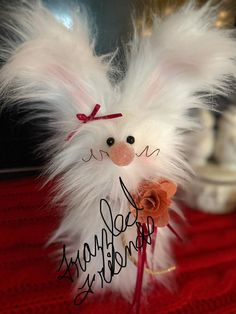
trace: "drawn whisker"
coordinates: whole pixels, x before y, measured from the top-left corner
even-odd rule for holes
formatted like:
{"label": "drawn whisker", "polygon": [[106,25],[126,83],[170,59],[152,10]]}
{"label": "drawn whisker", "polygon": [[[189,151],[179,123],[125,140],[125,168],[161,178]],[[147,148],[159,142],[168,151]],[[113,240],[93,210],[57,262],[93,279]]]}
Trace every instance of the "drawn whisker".
{"label": "drawn whisker", "polygon": [[101,150],[99,150],[100,156],[100,158],[96,157],[95,154],[94,154],[92,149],[90,149],[90,155],[88,159],[87,160],[83,158],[81,159],[85,162],[88,162],[93,158],[98,161],[102,161],[104,158],[103,154],[106,154],[109,158],[109,154],[105,151]]}
{"label": "drawn whisker", "polygon": [[82,160],[85,162],[89,162],[90,161],[93,156],[94,158],[93,151],[94,150],[90,149],[90,155],[88,159],[86,161],[83,157]]}
{"label": "drawn whisker", "polygon": [[158,156],[160,151],[160,149],[156,149],[150,154],[149,155],[147,150],[146,153],[146,157],[149,157],[156,153],[156,156]]}
{"label": "drawn whisker", "polygon": [[109,156],[109,155],[106,151],[100,150],[99,151],[103,161],[104,156],[101,154],[105,154],[108,158]]}
{"label": "drawn whisker", "polygon": [[137,157],[141,157],[145,152],[145,156],[148,157],[150,157],[156,153],[156,155],[157,157],[160,151],[160,149],[158,148],[153,151],[150,153],[149,152],[149,146],[148,144],[140,154],[136,154]]}
{"label": "drawn whisker", "polygon": [[109,154],[105,151],[101,150],[99,150],[100,156],[100,158],[97,158],[94,154],[93,157],[98,161],[102,161],[104,158],[103,153],[107,155],[109,158]]}

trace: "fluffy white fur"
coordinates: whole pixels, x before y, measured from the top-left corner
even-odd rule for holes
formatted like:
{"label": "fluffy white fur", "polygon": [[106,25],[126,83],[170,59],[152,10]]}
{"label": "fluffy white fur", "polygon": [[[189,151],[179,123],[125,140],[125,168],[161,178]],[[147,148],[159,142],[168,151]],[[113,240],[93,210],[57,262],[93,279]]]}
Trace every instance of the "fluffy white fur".
{"label": "fluffy white fur", "polygon": [[[6,62],[0,71],[0,95],[6,106],[13,103],[20,106],[31,102],[32,118],[50,116],[50,127],[56,135],[49,143],[45,143],[45,150],[53,155],[48,171],[51,178],[58,177],[57,198],[62,204],[64,213],[59,229],[55,231],[51,241],[66,243],[68,251],[73,254],[82,249],[86,241],[93,248],[95,234],[100,238],[101,230],[104,226],[99,213],[99,202],[101,198],[108,198],[114,214],[128,214],[128,204],[119,184],[119,175],[130,192],[134,192],[141,180],[145,179],[150,180],[161,178],[166,178],[183,185],[188,178],[189,167],[184,157],[185,143],[184,131],[194,128],[194,123],[188,115],[188,109],[206,107],[204,96],[214,93],[227,93],[231,88],[231,77],[235,75],[236,45],[230,30],[218,30],[213,27],[213,12],[208,5],[196,10],[193,4],[186,6],[176,13],[162,21],[155,17],[152,34],[148,37],[139,36],[136,31],[127,49],[128,68],[124,79],[117,85],[112,84],[109,75],[113,70],[107,58],[95,56],[92,40],[87,21],[83,14],[74,18],[72,28],[68,29],[55,19],[39,2],[33,6],[28,4],[16,9],[10,9],[4,13],[4,27],[18,38],[17,44],[8,38],[1,50],[1,56]],[[150,150],[160,149],[159,155],[150,157],[136,157],[130,165],[122,167],[116,166],[106,155],[101,162],[93,158],[87,163],[81,159],[89,157],[91,147],[96,156],[100,157],[99,150],[108,151],[106,139],[113,136],[116,141],[125,141],[130,134],[135,137],[134,149],[137,154],[141,153],[146,146],[150,145]],[[174,237],[167,228],[159,228],[154,254],[147,253],[154,268],[166,268],[174,264],[171,253],[170,240]],[[126,299],[132,296],[135,285],[137,268],[128,260],[128,266],[105,287],[119,291]],[[100,115],[121,112],[124,117],[110,120],[94,121],[83,125],[76,117],[76,113],[90,114],[96,103],[102,104]],[[86,273],[81,274],[78,285],[82,283],[88,273],[96,273],[101,267],[101,260],[97,256],[88,266]],[[64,141],[68,134],[80,125],[80,129],[70,141]],[[123,247],[119,236],[115,244],[116,250],[123,252]],[[135,239],[136,232],[135,227],[126,235],[127,239]],[[165,283],[166,276],[157,276],[156,279]],[[92,288],[100,289],[100,283],[98,279]],[[145,287],[151,278],[145,275]],[[37,103],[44,111],[39,113]]]}

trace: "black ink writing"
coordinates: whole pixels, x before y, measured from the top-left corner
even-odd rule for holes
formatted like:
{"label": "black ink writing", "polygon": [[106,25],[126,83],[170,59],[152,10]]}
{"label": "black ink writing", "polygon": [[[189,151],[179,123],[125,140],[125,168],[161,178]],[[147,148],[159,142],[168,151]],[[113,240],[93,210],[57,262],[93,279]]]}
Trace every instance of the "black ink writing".
{"label": "black ink writing", "polygon": [[[136,204],[121,178],[119,178],[121,188],[128,202],[135,208],[136,212],[135,216],[129,212],[125,217],[119,213],[113,218],[112,210],[108,201],[105,199],[100,199],[100,212],[104,227],[101,231],[100,238],[95,233],[93,242],[95,247],[91,248],[88,243],[84,243],[82,251],[78,250],[75,258],[70,257],[68,260],[65,244],[63,247],[63,253],[60,265],[58,271],[64,271],[57,279],[67,279],[72,282],[80,277],[81,273],[86,273],[87,269],[87,266],[99,256],[102,266],[96,273],[87,275],[82,285],[77,289],[79,291],[74,300],[74,304],[78,306],[82,304],[88,296],[89,294],[93,294],[93,285],[98,278],[102,289],[104,286],[104,282],[108,284],[112,282],[113,277],[118,275],[122,269],[126,267],[128,262],[128,255],[132,255],[132,250],[138,251],[143,245],[145,241],[149,246],[151,243],[151,236],[154,232],[154,222],[152,217],[147,217],[147,229],[146,234],[142,225],[142,224],[137,221],[138,213],[143,208],[138,208]],[[135,225],[138,231],[135,241],[130,241],[124,245],[124,250],[123,254],[115,249],[115,238],[117,238],[129,228],[133,227]]]}

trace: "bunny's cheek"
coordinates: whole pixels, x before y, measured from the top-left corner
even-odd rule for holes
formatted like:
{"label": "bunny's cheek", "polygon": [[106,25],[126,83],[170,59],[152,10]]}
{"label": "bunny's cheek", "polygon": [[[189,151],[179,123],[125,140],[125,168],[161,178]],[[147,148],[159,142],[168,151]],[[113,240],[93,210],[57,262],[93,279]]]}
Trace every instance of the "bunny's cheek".
{"label": "bunny's cheek", "polygon": [[109,152],[109,156],[113,163],[119,166],[126,166],[130,164],[133,160],[135,156],[135,152],[132,146],[123,142],[120,142],[115,144],[110,148]]}

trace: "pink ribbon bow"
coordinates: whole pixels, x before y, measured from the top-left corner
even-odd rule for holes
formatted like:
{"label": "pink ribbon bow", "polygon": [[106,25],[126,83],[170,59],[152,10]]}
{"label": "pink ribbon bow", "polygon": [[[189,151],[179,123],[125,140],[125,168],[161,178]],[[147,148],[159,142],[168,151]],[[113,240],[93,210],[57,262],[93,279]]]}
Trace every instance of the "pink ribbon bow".
{"label": "pink ribbon bow", "polygon": [[[101,106],[98,104],[96,104],[91,114],[87,116],[87,115],[80,113],[79,113],[75,116],[83,123],[92,122],[90,121],[105,119],[112,119],[120,117],[122,117],[122,114],[120,113],[113,114],[102,116],[96,117],[96,115],[98,112]],[[69,134],[65,140],[68,141],[74,136],[77,131],[77,129],[76,129]]]}
{"label": "pink ribbon bow", "polygon": [[122,116],[122,114],[120,113],[113,114],[97,117],[96,116],[101,106],[98,104],[96,104],[92,112],[89,116],[87,116],[84,114],[79,113],[76,115],[78,119],[84,123],[86,123],[94,120],[109,119],[117,118]]}

